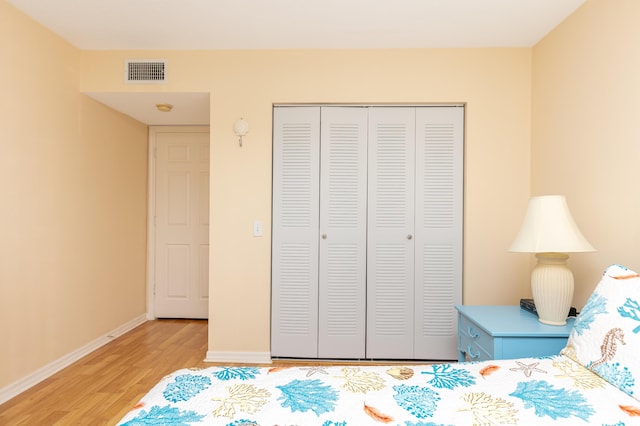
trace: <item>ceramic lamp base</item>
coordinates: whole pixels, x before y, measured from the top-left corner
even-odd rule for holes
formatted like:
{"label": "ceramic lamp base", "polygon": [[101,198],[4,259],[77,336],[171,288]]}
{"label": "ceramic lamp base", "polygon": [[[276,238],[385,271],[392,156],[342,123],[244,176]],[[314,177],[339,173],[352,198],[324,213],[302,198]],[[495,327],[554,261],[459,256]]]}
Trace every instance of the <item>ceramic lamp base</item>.
{"label": "ceramic lamp base", "polygon": [[551,325],[564,325],[572,302],[574,289],[574,281],[573,274],[567,265],[568,254],[559,253],[536,253],[537,262],[536,266],[532,271],[531,282],[534,301],[540,322]]}

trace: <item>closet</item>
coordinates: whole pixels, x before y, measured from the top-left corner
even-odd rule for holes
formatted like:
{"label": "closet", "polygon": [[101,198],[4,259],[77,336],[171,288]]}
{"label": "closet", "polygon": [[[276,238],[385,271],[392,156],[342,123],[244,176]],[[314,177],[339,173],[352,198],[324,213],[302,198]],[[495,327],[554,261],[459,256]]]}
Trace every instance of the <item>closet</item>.
{"label": "closet", "polygon": [[462,277],[462,196],[464,107],[457,106],[275,106],[273,120],[272,317],[271,355],[277,357],[352,359],[457,359],[455,304],[461,303]]}

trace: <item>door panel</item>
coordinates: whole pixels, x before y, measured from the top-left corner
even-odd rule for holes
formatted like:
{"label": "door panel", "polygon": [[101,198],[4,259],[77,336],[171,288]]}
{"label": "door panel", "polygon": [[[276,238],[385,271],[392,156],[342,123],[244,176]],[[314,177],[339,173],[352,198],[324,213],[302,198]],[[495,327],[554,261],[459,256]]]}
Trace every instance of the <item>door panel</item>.
{"label": "door panel", "polygon": [[415,108],[374,107],[369,109],[369,130],[368,161],[369,165],[368,196],[367,307],[367,338],[366,353],[368,358],[400,358],[409,359],[413,357],[414,295],[414,168]]}
{"label": "door panel", "polygon": [[318,356],[322,358],[365,358],[366,274],[366,211],[367,163],[366,158],[367,108],[341,107],[322,107],[321,115],[320,221],[319,286],[319,321]]}
{"label": "door panel", "polygon": [[314,358],[318,356],[318,253],[319,203],[319,137],[320,109],[315,107],[274,108],[273,181],[272,293],[272,313],[271,354],[275,356]]}
{"label": "door panel", "polygon": [[430,107],[416,109],[416,187],[415,260],[420,267],[416,268],[415,323],[415,358],[444,359],[454,359],[457,346],[457,317],[454,305],[462,303],[462,288],[463,170],[463,107]]}
{"label": "door panel", "polygon": [[161,318],[208,318],[208,261],[209,239],[209,133],[207,128],[170,128],[154,127],[156,153],[155,212],[156,217],[155,236],[155,316]]}

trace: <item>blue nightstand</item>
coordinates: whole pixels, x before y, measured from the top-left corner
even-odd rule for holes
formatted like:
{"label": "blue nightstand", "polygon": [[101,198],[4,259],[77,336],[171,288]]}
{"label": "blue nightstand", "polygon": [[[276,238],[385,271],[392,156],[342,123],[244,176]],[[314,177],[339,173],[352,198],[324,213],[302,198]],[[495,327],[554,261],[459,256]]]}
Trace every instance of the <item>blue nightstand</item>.
{"label": "blue nightstand", "polygon": [[560,326],[547,325],[539,322],[536,315],[522,309],[518,306],[466,306],[458,305],[458,339],[459,361],[479,361],[495,359],[507,359],[555,355],[566,345],[567,339],[573,327],[575,319],[569,318],[566,325]]}

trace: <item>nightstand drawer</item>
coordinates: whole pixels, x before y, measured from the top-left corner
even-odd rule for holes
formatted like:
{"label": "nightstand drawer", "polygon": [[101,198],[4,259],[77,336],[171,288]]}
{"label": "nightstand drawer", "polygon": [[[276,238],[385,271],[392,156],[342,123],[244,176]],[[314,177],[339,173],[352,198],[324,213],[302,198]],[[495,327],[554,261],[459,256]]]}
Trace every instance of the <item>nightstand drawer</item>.
{"label": "nightstand drawer", "polygon": [[474,323],[464,316],[459,316],[459,351],[467,354],[468,358],[472,361],[489,359],[493,359],[493,337],[479,327]]}
{"label": "nightstand drawer", "polygon": [[465,355],[464,361],[481,361],[493,359],[493,354],[487,351],[479,345],[472,338],[468,337],[461,337],[459,343],[459,352]]}
{"label": "nightstand drawer", "polygon": [[534,356],[546,356],[558,354],[566,342],[574,323],[574,318],[569,318],[565,326],[554,326],[541,323],[535,314],[523,310],[518,306],[506,306],[458,305],[458,339],[459,361],[481,361],[491,359],[510,359]]}

